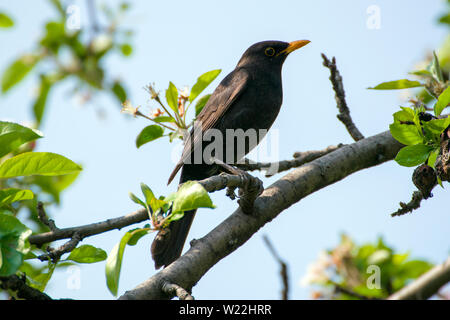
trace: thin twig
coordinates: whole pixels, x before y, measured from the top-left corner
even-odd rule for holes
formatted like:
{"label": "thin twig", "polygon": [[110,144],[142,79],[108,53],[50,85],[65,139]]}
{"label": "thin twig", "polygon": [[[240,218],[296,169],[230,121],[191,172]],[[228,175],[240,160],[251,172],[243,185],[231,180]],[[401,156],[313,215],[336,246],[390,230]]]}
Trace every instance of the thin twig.
{"label": "thin twig", "polygon": [[323,65],[330,70],[330,80],[332,84],[333,88],[335,92],[335,98],[339,112],[337,117],[345,126],[347,130],[354,140],[357,141],[365,138],[354,123],[350,115],[350,111],[346,102],[344,89],[343,85],[342,78],[338,70],[336,64],[336,60],[334,56],[331,61],[330,61],[325,54],[322,53]]}
{"label": "thin twig", "polygon": [[303,165],[336,150],[343,146],[343,144],[336,145],[332,145],[322,150],[314,150],[303,152],[297,152],[293,154],[294,159],[290,160],[284,160],[277,162],[253,162],[249,159],[245,159],[245,163],[235,165],[242,170],[250,171],[261,170],[266,170],[265,176],[270,177],[278,173],[289,170],[289,169],[298,167]]}
{"label": "thin twig", "polygon": [[82,238],[79,232],[75,232],[72,236],[70,240],[56,249],[48,250],[48,253],[38,256],[38,259],[42,261],[50,260],[54,263],[55,263],[60,259],[63,254],[70,252],[76,248],[76,247],[82,239]]}
{"label": "thin twig", "polygon": [[392,217],[396,216],[400,216],[405,214],[410,213],[414,210],[419,208],[422,200],[424,199],[422,192],[418,191],[414,191],[412,197],[411,201],[406,204],[404,202],[400,202],[399,204],[401,208],[399,209],[395,212],[391,214]]}
{"label": "thin twig", "polygon": [[124,216],[90,224],[67,228],[58,229],[54,231],[33,235],[29,237],[30,243],[39,246],[57,240],[72,238],[74,234],[78,233],[83,238],[116,229],[120,229],[130,225],[148,220],[148,212],[144,209],[142,209]]}
{"label": "thin twig", "polygon": [[54,220],[48,218],[48,217],[46,213],[42,202],[40,200],[37,205],[37,207],[38,219],[52,231],[54,231],[58,229],[55,224]]}
{"label": "thin twig", "polygon": [[274,247],[269,239],[266,235],[263,235],[263,239],[270,252],[280,265],[281,271],[280,269],[280,274],[282,281],[283,285],[282,294],[282,300],[288,300],[289,298],[289,285],[288,268],[287,264],[281,259]]}

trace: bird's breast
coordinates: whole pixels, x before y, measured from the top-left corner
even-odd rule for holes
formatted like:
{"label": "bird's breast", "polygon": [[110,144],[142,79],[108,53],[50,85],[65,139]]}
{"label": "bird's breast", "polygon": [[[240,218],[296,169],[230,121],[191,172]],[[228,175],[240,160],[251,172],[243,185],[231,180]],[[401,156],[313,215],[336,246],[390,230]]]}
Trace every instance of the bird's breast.
{"label": "bird's breast", "polygon": [[252,128],[256,130],[263,129],[269,130],[278,115],[282,102],[282,90],[281,79],[278,80],[271,77],[260,77],[254,76],[251,81],[244,91],[227,111],[217,125],[217,128],[221,130],[230,129],[242,129],[245,131]]}

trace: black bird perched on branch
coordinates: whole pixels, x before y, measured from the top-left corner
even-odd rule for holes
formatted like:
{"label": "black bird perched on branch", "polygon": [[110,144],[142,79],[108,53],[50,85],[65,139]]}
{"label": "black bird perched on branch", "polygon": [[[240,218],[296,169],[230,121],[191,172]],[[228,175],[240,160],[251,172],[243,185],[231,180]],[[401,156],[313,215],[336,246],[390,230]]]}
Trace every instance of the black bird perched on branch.
{"label": "black bird perched on branch", "polygon": [[[246,131],[250,129],[256,130],[257,137],[255,145],[245,140],[245,147],[243,151],[238,152],[239,141],[231,144],[223,139],[223,151],[222,156],[227,155],[231,152],[234,162],[246,155],[263,137],[264,133],[259,134],[261,129],[268,130],[276,119],[282,103],[282,85],[281,74],[282,66],[288,54],[308,44],[309,40],[301,40],[288,43],[279,41],[265,41],[254,44],[246,50],[233,71],[225,77],[213,93],[196,120],[196,124],[186,142],[181,159],[170,176],[169,184],[181,168],[180,184],[190,180],[202,180],[218,173],[219,165],[203,160],[203,152],[200,163],[195,162],[195,151],[203,151],[207,145],[205,137],[210,129],[216,129],[225,137],[225,131],[229,129]],[[166,228],[160,231],[153,242],[151,249],[156,268],[169,265],[180,256],[184,244],[196,211],[192,210],[184,213],[183,218],[173,222]],[[194,129],[199,129],[200,134],[194,135]],[[226,161],[219,159],[224,162],[231,163],[227,157]]]}

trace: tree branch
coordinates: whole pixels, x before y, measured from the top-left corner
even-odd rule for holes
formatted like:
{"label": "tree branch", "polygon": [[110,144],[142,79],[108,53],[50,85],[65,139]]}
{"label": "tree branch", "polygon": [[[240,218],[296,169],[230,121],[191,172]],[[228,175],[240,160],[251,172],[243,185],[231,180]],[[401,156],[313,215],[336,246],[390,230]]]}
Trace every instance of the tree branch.
{"label": "tree branch", "polygon": [[[148,212],[144,209],[139,210],[121,217],[114,218],[99,222],[73,227],[60,229],[55,227],[53,231],[33,235],[29,237],[30,243],[39,246],[54,241],[64,239],[72,239],[57,249],[39,257],[42,260],[58,258],[63,254],[70,251],[83,239],[87,237],[99,234],[116,229],[120,229],[127,226],[148,220]],[[227,188],[244,188],[246,181],[241,176],[223,173],[200,181],[198,182],[209,192],[213,192]],[[42,207],[38,211],[40,210],[42,216],[41,221],[45,221],[46,217]],[[253,203],[253,199],[247,199],[247,201]],[[55,226],[53,220],[51,225]],[[246,198],[241,197],[240,201]]]}
{"label": "tree branch", "polygon": [[253,215],[245,215],[239,208],[223,222],[201,239],[192,242],[191,248],[182,256],[167,267],[139,285],[134,289],[128,291],[119,298],[124,299],[168,299],[167,294],[162,291],[162,284],[168,281],[189,291],[212,266],[242,245],[265,224],[278,216],[281,212],[310,194],[338,181],[357,171],[374,166],[393,159],[402,146],[387,131],[377,135],[364,139],[350,145],[344,146],[335,151],[293,170],[264,190],[254,203]]}
{"label": "tree branch", "polygon": [[52,231],[54,231],[58,229],[55,224],[54,220],[48,218],[47,214],[46,213],[42,202],[40,200],[37,205],[37,211],[39,220],[45,225]]}
{"label": "tree branch", "polygon": [[100,222],[80,226],[60,229],[44,233],[33,235],[29,237],[30,243],[41,247],[43,244],[57,240],[71,238],[77,233],[81,239],[80,241],[86,237],[98,234],[115,229],[120,229],[127,226],[144,221],[148,219],[148,212],[144,209],[142,209],[121,217],[110,219]]}
{"label": "tree branch", "polygon": [[273,256],[280,266],[280,274],[282,281],[283,286],[282,293],[282,300],[288,300],[289,298],[289,285],[288,268],[287,264],[282,260],[269,239],[266,235],[265,236],[264,234],[263,239],[266,245]]}
{"label": "tree branch", "polygon": [[5,290],[10,290],[15,292],[18,298],[29,300],[52,300],[52,298],[46,294],[36,289],[31,287],[26,284],[25,277],[20,277],[16,275],[12,275],[8,276],[0,276],[0,287]]}
{"label": "tree branch", "polygon": [[304,164],[312,161],[325,155],[338,149],[344,145],[342,144],[335,145],[337,146],[332,145],[322,150],[314,150],[303,152],[295,152],[292,160],[284,160],[277,162],[251,162],[251,160],[245,159],[246,163],[240,164],[235,165],[243,170],[249,171],[262,170],[266,170],[265,177],[270,177],[278,173],[292,169],[300,166]]}
{"label": "tree branch", "polygon": [[418,300],[427,299],[437,293],[440,288],[450,281],[450,256],[445,262],[441,264],[436,266],[421,276],[413,282],[395,293],[388,298],[390,300]]}
{"label": "tree branch", "polygon": [[405,214],[410,213],[414,210],[419,208],[422,200],[424,199],[423,195],[421,191],[414,191],[412,197],[411,201],[407,203],[401,202],[399,203],[400,207],[397,211],[391,214],[392,217],[396,216],[400,216]]}
{"label": "tree branch", "polygon": [[194,298],[183,288],[175,284],[167,282],[165,282],[162,286],[162,291],[171,297],[176,296],[181,300],[194,300]]}
{"label": "tree branch", "polygon": [[330,61],[325,54],[322,53],[323,65],[330,70],[330,80],[332,84],[333,88],[335,92],[335,98],[339,112],[337,117],[345,126],[347,130],[354,140],[357,141],[365,138],[354,123],[350,115],[350,111],[346,102],[344,89],[343,85],[342,78],[338,70],[336,64],[336,60],[334,56],[331,61]]}
{"label": "tree branch", "polygon": [[76,248],[76,247],[82,239],[79,233],[77,232],[76,232],[72,235],[71,239],[57,249],[47,248],[48,253],[38,256],[37,258],[42,261],[50,260],[54,263],[56,263],[64,253],[66,253],[70,252]]}

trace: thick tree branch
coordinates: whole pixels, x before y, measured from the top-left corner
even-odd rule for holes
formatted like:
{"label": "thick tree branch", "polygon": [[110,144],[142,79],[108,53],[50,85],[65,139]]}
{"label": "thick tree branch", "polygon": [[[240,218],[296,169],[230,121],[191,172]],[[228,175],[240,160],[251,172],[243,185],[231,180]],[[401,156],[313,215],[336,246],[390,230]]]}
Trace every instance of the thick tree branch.
{"label": "thick tree branch", "polygon": [[126,292],[120,299],[168,299],[167,294],[163,292],[162,286],[166,281],[175,284],[189,291],[212,266],[242,245],[265,224],[278,216],[281,212],[310,194],[338,181],[357,171],[378,165],[394,158],[402,146],[388,132],[383,133],[364,139],[350,145],[344,146],[335,151],[293,170],[264,190],[254,203],[254,208],[251,215],[243,214],[239,208],[223,222],[201,239],[192,242],[191,248],[184,255],[167,267],[139,285],[134,289]]}
{"label": "thick tree branch", "polygon": [[323,65],[330,70],[330,80],[332,84],[333,88],[335,92],[335,98],[339,112],[337,117],[345,126],[347,130],[354,140],[357,141],[365,138],[354,123],[350,115],[350,111],[346,102],[344,89],[343,85],[342,78],[338,70],[336,64],[336,60],[334,56],[331,61],[330,61],[325,54],[322,53]]}
{"label": "thick tree branch", "polygon": [[439,289],[450,281],[450,256],[445,262],[436,266],[421,276],[413,282],[392,295],[387,299],[392,300],[420,300],[427,299],[437,293]]}
{"label": "thick tree branch", "polygon": [[194,298],[183,288],[175,284],[166,282],[162,286],[162,291],[171,297],[176,296],[181,300],[194,300]]}

